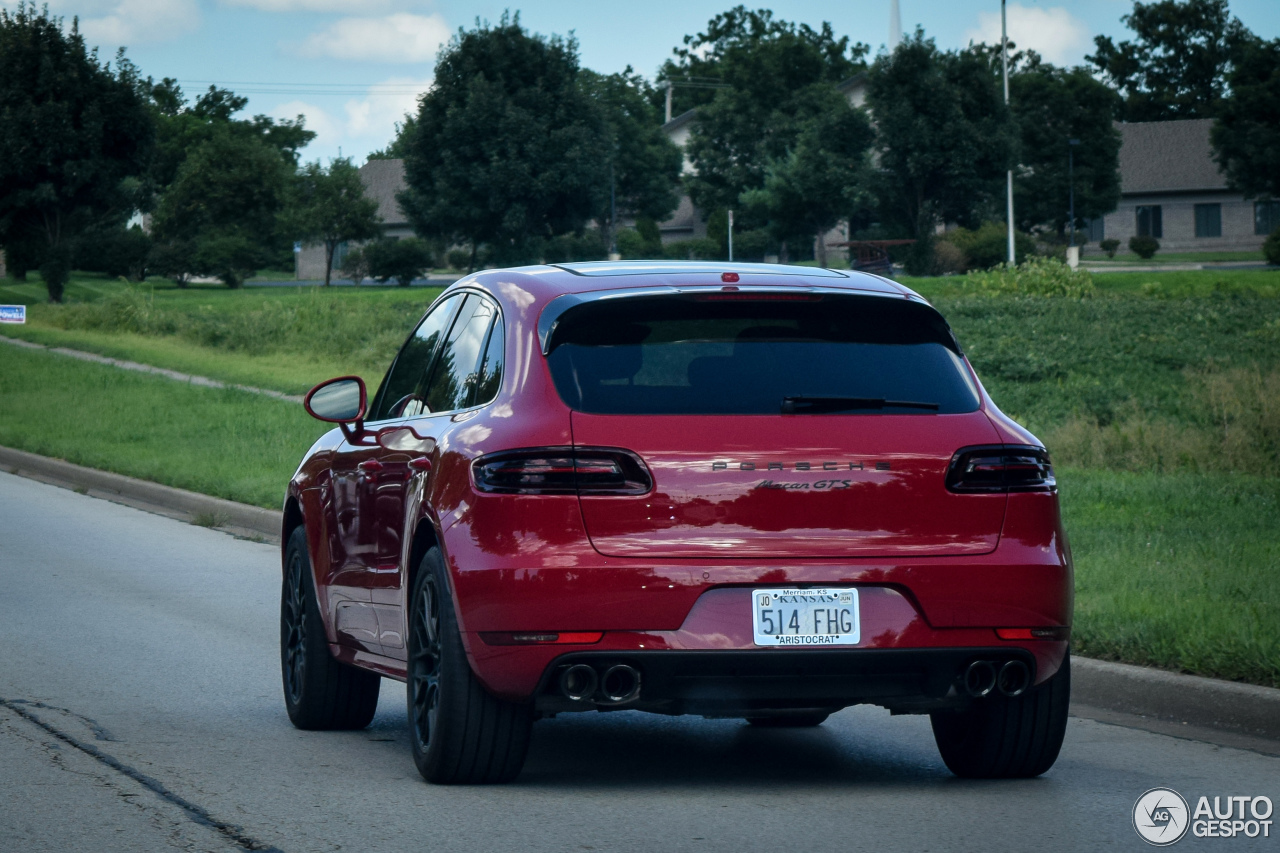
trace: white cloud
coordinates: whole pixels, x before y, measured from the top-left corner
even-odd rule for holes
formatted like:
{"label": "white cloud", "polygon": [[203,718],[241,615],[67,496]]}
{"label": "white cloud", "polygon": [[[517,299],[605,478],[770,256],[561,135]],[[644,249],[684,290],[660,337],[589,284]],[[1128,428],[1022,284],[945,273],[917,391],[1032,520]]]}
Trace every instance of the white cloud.
{"label": "white cloud", "polygon": [[[1084,23],[1064,7],[1037,8],[1012,3],[1007,6],[1008,37],[1018,48],[1035,50],[1048,61],[1057,64],[1075,64],[1080,62],[1089,43],[1090,32]],[[978,14],[978,26],[969,30],[965,35],[966,40],[998,45],[1001,39],[1001,22],[999,11],[985,11]]]}
{"label": "white cloud", "polygon": [[300,114],[305,117],[305,126],[318,135],[303,153],[304,159],[325,158],[337,155],[340,147],[344,155],[353,157],[358,165],[368,151],[385,147],[394,139],[396,123],[404,120],[405,114],[416,114],[418,94],[428,90],[433,82],[429,79],[395,77],[374,85],[364,97],[345,101],[340,115],[308,102],[297,99],[277,106],[269,112],[274,118],[293,119]]}
{"label": "white cloud", "polygon": [[388,0],[221,0],[224,5],[247,7],[267,12],[327,12],[331,13],[354,12],[378,12],[392,5]]}
{"label": "white cloud", "polygon": [[[114,3],[93,4],[99,8],[80,19],[80,29],[89,44],[111,47],[169,40],[193,31],[199,27],[201,18],[196,0],[120,0]],[[95,14],[100,9],[102,14]]]}
{"label": "white cloud", "polygon": [[343,18],[312,34],[301,44],[300,51],[305,56],[389,63],[416,63],[433,61],[441,45],[449,39],[451,32],[441,15],[418,15],[407,13],[399,13],[381,17],[353,17]]}
{"label": "white cloud", "polygon": [[[307,147],[316,148],[335,149],[345,141],[345,129],[341,122],[335,119],[321,107],[299,100],[295,100],[278,105],[269,112],[273,118],[293,120],[299,115],[305,116],[305,128],[316,133],[318,137]],[[302,156],[306,156],[306,150]]]}

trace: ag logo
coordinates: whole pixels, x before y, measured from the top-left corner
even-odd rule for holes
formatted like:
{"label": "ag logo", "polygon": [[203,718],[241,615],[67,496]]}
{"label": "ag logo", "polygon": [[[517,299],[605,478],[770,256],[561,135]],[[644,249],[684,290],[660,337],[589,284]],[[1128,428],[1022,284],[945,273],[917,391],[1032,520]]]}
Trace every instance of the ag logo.
{"label": "ag logo", "polygon": [[1186,801],[1175,790],[1160,787],[1147,790],[1136,802],[1133,809],[1133,826],[1144,841],[1156,846],[1169,846],[1180,840],[1186,833],[1189,823],[1189,813]]}

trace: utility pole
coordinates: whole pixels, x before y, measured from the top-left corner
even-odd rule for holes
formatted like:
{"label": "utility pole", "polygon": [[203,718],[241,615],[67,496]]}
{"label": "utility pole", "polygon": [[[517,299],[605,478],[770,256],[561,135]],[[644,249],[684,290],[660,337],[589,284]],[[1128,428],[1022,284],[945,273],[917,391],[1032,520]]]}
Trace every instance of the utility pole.
{"label": "utility pole", "polygon": [[902,33],[900,18],[899,4],[898,0],[891,0],[890,11],[889,34],[888,49],[890,53],[894,52],[901,41]]}
{"label": "utility pole", "polygon": [[1069,245],[1075,247],[1074,237],[1076,224],[1074,206],[1073,156],[1075,146],[1079,145],[1080,139],[1069,139],[1069,221],[1068,226],[1070,234]]}
{"label": "utility pole", "polygon": [[733,210],[728,210],[728,258],[729,262],[733,262],[733,237],[734,215]]}
{"label": "utility pole", "polygon": [[610,169],[610,178],[611,182],[610,193],[611,210],[610,211],[610,243],[609,250],[610,260],[614,260],[618,253],[616,242],[616,193],[615,164],[611,160]]}
{"label": "utility pole", "polygon": [[673,96],[673,82],[669,78],[666,82],[665,109],[665,122],[668,123],[672,120]]}
{"label": "utility pole", "polygon": [[[1007,171],[1007,261],[1010,266],[1016,264],[1014,222],[1014,210],[1012,168]],[[1008,43],[1006,13],[1006,0],[1001,0],[1002,44],[1002,57],[1004,100],[1007,108],[1009,103],[1008,56],[1007,47]]]}

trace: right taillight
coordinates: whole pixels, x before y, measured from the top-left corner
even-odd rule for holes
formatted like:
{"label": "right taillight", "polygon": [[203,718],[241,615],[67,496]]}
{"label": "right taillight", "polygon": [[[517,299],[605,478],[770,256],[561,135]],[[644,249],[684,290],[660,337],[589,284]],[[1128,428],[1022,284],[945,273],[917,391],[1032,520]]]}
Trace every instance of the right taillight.
{"label": "right taillight", "polygon": [[652,479],[647,468],[636,454],[623,449],[584,447],[549,447],[500,452],[480,457],[473,462],[472,469],[477,490],[489,493],[518,494],[643,495],[652,489]]}
{"label": "right taillight", "polygon": [[1057,488],[1049,453],[1043,447],[1014,445],[996,445],[962,448],[953,457],[947,474],[946,485],[949,491],[963,493],[986,493],[1050,491]]}

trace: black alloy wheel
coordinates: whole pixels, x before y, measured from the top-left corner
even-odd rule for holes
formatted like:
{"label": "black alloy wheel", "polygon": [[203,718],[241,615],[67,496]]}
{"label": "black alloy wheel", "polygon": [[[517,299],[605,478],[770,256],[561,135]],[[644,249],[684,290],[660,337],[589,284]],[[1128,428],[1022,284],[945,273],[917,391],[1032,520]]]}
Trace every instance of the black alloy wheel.
{"label": "black alloy wheel", "polygon": [[481,784],[510,782],[519,775],[527,752],[533,719],[530,705],[506,701],[493,697],[474,676],[468,663],[450,593],[443,557],[434,547],[424,555],[415,578],[410,599],[408,642],[407,695],[411,750],[420,774],[429,782],[440,784]]}
{"label": "black alloy wheel", "polygon": [[285,554],[285,569],[282,583],[280,633],[281,670],[286,709],[293,724],[298,728],[313,730],[341,730],[362,729],[368,726],[376,712],[381,680],[379,675],[342,664],[331,656],[315,594],[304,526],[299,526],[290,535]]}

